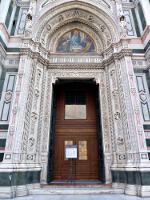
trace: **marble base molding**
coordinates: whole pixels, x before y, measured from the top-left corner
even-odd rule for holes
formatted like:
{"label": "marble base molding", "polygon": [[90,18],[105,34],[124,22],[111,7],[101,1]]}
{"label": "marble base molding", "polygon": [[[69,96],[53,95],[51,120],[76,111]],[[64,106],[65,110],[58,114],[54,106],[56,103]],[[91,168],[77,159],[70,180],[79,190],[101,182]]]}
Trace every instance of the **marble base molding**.
{"label": "marble base molding", "polygon": [[0,199],[15,198],[13,197],[24,196],[29,195],[29,190],[36,188],[40,188],[40,171],[19,171],[17,172],[0,172]]}
{"label": "marble base molding", "polygon": [[130,195],[136,195],[144,197],[150,196],[150,171],[116,171],[112,170],[112,176],[113,188],[120,188],[124,189],[124,193]]}

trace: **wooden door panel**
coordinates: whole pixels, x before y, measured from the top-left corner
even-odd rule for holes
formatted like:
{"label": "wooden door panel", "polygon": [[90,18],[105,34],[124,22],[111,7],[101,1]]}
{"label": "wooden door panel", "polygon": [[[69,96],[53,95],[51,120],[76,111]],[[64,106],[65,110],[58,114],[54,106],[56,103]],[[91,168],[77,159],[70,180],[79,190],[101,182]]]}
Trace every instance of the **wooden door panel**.
{"label": "wooden door panel", "polygon": [[[74,165],[73,171],[74,173],[73,178],[79,180],[89,179],[96,180],[99,178],[98,171],[99,168],[98,163],[98,155],[97,134],[96,119],[95,96],[95,89],[91,86],[87,86],[89,87],[84,86],[70,85],[71,89],[81,88],[86,94],[87,101],[86,102],[87,115],[86,119],[79,120],[75,119],[75,120],[71,119],[71,120],[68,119],[66,120],[64,115],[65,111],[65,94],[66,86],[59,86],[57,90],[57,106],[56,117],[55,132],[54,159],[54,163],[53,180],[66,180],[70,178],[70,171],[71,161],[65,159],[65,141],[71,141],[78,146],[78,158],[75,160],[73,160],[73,167]],[[87,160],[86,157],[86,153],[82,149],[85,145],[87,141]],[[80,155],[82,159],[79,159],[79,143],[83,145],[80,148],[81,150]],[[81,141],[86,141],[85,143],[81,143]]]}
{"label": "wooden door panel", "polygon": [[[94,143],[89,141],[91,141],[91,137],[89,138],[85,138],[84,136],[84,141],[87,141],[88,146],[87,147],[88,152],[87,153],[87,160],[79,160],[79,155],[77,159],[73,161],[75,164],[75,174],[72,176],[75,176],[76,179],[98,179],[98,170],[97,155],[96,156],[93,150],[93,146],[90,146]],[[63,136],[61,137],[62,138],[58,137],[59,143],[59,148],[55,148],[58,150],[56,151],[55,152],[55,172],[54,176],[57,180],[61,178],[62,179],[69,179],[70,173],[69,175],[70,169],[70,160],[65,160],[65,150],[64,145],[65,141],[70,141],[72,140],[74,144],[78,144],[79,141],[83,141],[83,135],[81,138],[77,136],[78,137],[73,136],[71,137]],[[91,150],[92,148],[92,152]],[[61,150],[61,154],[60,152]]]}

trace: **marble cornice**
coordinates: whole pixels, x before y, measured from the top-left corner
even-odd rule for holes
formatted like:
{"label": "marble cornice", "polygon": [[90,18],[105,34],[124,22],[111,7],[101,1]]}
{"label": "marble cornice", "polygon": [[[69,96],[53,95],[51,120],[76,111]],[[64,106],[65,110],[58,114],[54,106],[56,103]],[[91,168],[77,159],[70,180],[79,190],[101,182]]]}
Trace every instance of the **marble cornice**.
{"label": "marble cornice", "polygon": [[95,69],[94,70],[100,69],[104,69],[104,67],[103,63],[96,63],[98,64],[94,63],[73,63],[67,64],[69,63],[65,64],[60,63],[58,64],[53,64],[49,63],[48,68],[51,69],[73,69],[73,70],[77,69],[81,70],[80,69],[88,70],[92,69],[91,70]]}
{"label": "marble cornice", "polygon": [[27,48],[25,49],[21,49],[20,52],[20,56],[26,56],[32,59],[35,59],[40,63],[46,66],[47,66],[49,62],[48,61],[48,60],[41,56],[40,53],[36,52],[33,52],[31,49]]}

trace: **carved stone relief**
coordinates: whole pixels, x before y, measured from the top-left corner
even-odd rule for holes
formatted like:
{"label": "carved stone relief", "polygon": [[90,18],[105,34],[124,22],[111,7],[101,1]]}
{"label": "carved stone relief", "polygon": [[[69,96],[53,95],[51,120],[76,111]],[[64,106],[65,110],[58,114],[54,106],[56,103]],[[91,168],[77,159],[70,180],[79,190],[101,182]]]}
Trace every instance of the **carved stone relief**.
{"label": "carved stone relief", "polygon": [[[111,24],[115,22],[110,23],[109,17],[103,16],[102,12],[96,12],[91,9],[88,4],[81,3],[81,9],[77,8],[76,9],[76,5],[72,5],[72,9],[71,10],[69,6],[68,9],[66,4],[66,8],[64,12],[64,8],[60,6],[58,10],[54,10],[51,12],[47,13],[42,22],[42,24],[40,21],[37,23],[39,28],[37,31],[37,25],[34,35],[35,40],[37,41],[41,41],[41,43],[45,46],[47,43],[47,39],[61,27],[66,25],[69,24],[75,23],[77,22],[88,26],[92,28],[102,37],[104,41],[106,41],[104,46],[107,47],[113,42],[117,40],[118,40],[117,30],[116,28],[116,24],[113,25]],[[51,15],[48,14],[51,13]]]}
{"label": "carved stone relief", "polygon": [[[6,146],[6,161],[9,157],[10,160],[12,158],[11,154],[13,153],[12,150],[13,148],[15,153],[17,154],[13,154],[13,159],[17,160],[15,161],[17,162],[21,162],[26,159],[24,156],[23,151],[24,153],[24,148],[26,145],[26,141],[28,137],[28,133],[27,126],[25,128],[24,126],[27,121],[26,120],[26,101],[28,94],[27,90],[28,91],[30,87],[30,81],[32,76],[33,68],[34,68],[31,60],[26,56],[22,56],[20,60],[19,69],[16,84],[16,88],[14,94],[12,112],[8,133]],[[10,156],[7,155],[10,151],[11,152]],[[23,93],[22,94],[22,90],[27,91]]]}
{"label": "carved stone relief", "polygon": [[[125,141],[127,149],[127,156],[128,162],[134,163],[136,159],[137,160],[141,159],[137,149],[138,147],[138,139],[140,143],[140,151],[144,151],[145,145],[145,141],[143,129],[141,125],[141,120],[139,116],[139,107],[138,98],[134,96],[137,96],[137,93],[135,89],[135,80],[132,63],[129,57],[129,60],[125,62],[123,59],[120,64],[118,61],[117,67],[118,79],[118,83],[120,94],[120,103],[122,112],[123,121],[123,125]],[[130,98],[131,97],[133,101],[133,102],[128,99],[129,97],[129,91],[131,94]],[[131,80],[128,80],[128,76],[129,78]],[[133,90],[134,88],[134,92],[132,92]],[[143,132],[141,135],[141,131]],[[140,136],[138,136],[139,134],[140,132]],[[136,122],[133,121],[136,120]]]}
{"label": "carved stone relief", "polygon": [[[54,34],[57,39],[66,32],[67,32],[67,28],[69,30],[73,29],[73,27],[78,27],[88,33],[92,35],[90,36],[95,40],[96,38],[96,43],[102,42],[103,40],[103,45],[99,45],[101,46],[101,49],[110,45],[112,41],[112,37],[110,33],[110,31],[107,26],[104,22],[99,20],[93,15],[89,15],[89,13],[83,10],[77,9],[73,10],[70,10],[63,13],[57,17],[51,19],[46,26],[42,32],[41,41],[41,43],[45,46],[46,43],[46,48],[49,49],[49,45],[50,46],[52,50],[51,44],[53,44],[54,42],[52,41],[57,41],[56,39],[52,39],[53,35]],[[96,34],[97,31],[97,33],[101,39],[101,42],[98,38]],[[88,28],[91,27],[92,25],[92,28],[96,30],[95,33],[92,29]],[[56,29],[58,33],[56,36]],[[53,27],[53,29],[49,28],[52,27]],[[92,24],[91,22],[92,19]],[[77,23],[78,21],[78,25]]]}
{"label": "carved stone relief", "polygon": [[[34,88],[32,102],[30,123],[30,128],[28,140],[28,147],[27,151],[28,155],[32,155],[32,158],[34,158],[36,154],[36,161],[38,159],[36,153],[37,142],[38,138],[38,125],[40,108],[41,98],[42,89],[43,75],[43,67],[42,65],[38,63],[36,69],[35,73]],[[31,158],[31,156],[28,157]],[[30,160],[31,161],[34,159]]]}
{"label": "carved stone relief", "polygon": [[116,146],[116,157],[118,161],[118,163],[122,163],[122,160],[126,161],[125,160],[126,156],[123,158],[125,159],[120,159],[123,157],[119,155],[125,155],[125,149],[124,139],[124,135],[122,127],[122,117],[120,107],[120,98],[118,90],[118,84],[117,79],[116,70],[114,65],[111,65],[108,70],[110,74],[109,77],[111,97],[112,106],[112,110],[114,114],[113,113],[114,129],[114,135]]}
{"label": "carved stone relief", "polygon": [[24,153],[27,152],[28,135],[30,130],[30,117],[34,118],[33,117],[33,113],[31,113],[32,103],[31,103],[33,99],[34,85],[35,76],[36,66],[36,60],[34,60],[34,64],[32,66],[31,77],[30,81],[30,85],[28,93],[27,103],[26,108],[25,120],[24,125],[24,132],[22,138],[22,150]]}

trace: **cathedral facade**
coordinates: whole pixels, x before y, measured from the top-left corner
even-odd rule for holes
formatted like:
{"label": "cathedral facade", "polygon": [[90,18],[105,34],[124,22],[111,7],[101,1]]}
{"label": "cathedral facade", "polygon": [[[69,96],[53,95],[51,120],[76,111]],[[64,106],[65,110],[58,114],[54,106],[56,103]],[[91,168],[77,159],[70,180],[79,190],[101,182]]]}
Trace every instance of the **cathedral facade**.
{"label": "cathedral facade", "polygon": [[144,0],[29,0],[0,0],[0,117],[0,198],[8,198],[30,194],[34,189],[52,183],[66,183],[70,175],[70,161],[74,168],[73,179],[77,182],[83,181],[84,183],[92,181],[102,184],[110,184],[114,189],[120,189],[121,193],[140,196],[150,196],[150,71],[150,0]]}

